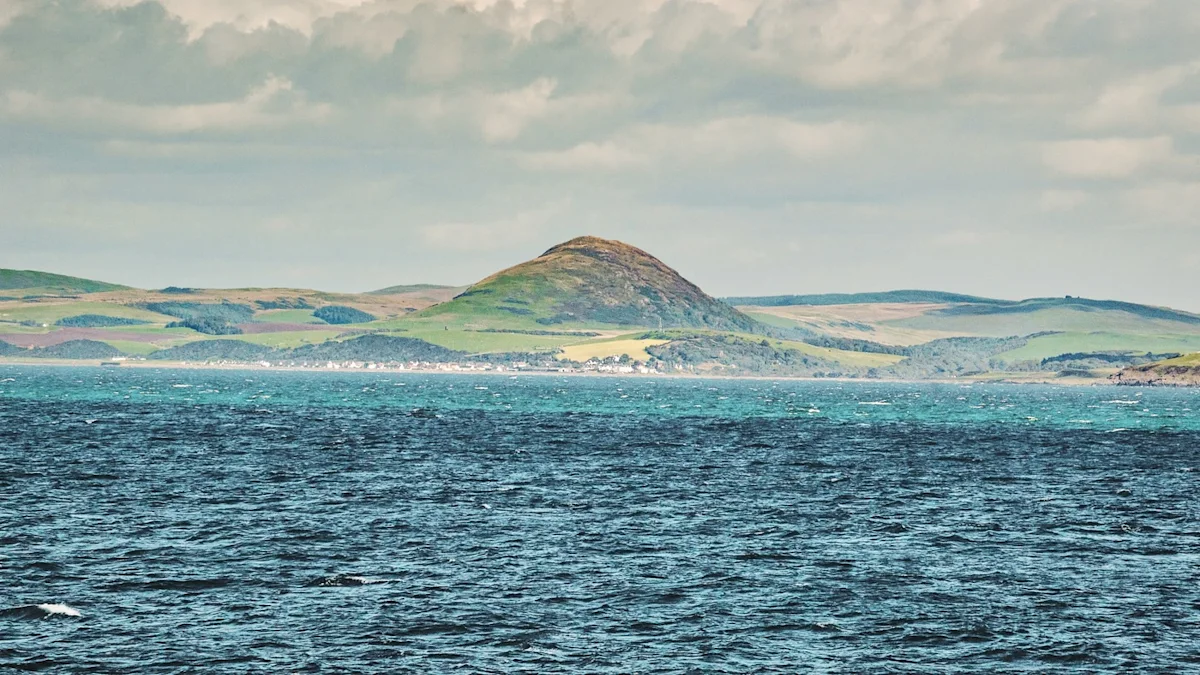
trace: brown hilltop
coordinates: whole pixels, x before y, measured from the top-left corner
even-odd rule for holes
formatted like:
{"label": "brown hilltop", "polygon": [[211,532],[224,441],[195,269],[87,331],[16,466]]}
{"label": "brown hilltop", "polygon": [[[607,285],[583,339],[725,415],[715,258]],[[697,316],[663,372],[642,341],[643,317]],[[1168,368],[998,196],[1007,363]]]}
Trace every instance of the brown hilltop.
{"label": "brown hilltop", "polygon": [[496,273],[475,284],[452,301],[426,311],[429,316],[452,314],[463,316],[506,316],[543,325],[579,324],[675,328],[682,327],[745,331],[754,331],[758,323],[732,307],[713,298],[649,253],[620,241],[584,236],[554,246],[538,257]]}

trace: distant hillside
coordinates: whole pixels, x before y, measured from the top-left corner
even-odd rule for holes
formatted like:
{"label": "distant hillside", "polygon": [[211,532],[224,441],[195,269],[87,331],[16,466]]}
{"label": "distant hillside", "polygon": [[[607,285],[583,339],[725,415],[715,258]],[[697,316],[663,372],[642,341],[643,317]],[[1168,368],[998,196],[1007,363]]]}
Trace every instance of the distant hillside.
{"label": "distant hillside", "polygon": [[724,302],[736,306],[773,307],[800,306],[821,306],[867,304],[950,304],[955,306],[937,310],[930,313],[945,316],[983,316],[987,315],[1031,313],[1049,309],[1062,308],[1080,311],[1122,311],[1144,318],[1195,324],[1200,324],[1200,315],[1173,309],[1120,301],[1096,300],[1071,296],[1047,298],[1036,298],[1014,301],[936,291],[914,290],[898,290],[876,293],[797,295],[722,298]]}
{"label": "distant hillside", "polygon": [[55,292],[65,294],[83,294],[127,289],[129,287],[104,282],[31,270],[0,269],[0,291],[27,290],[42,292]]}
{"label": "distant hillside", "polygon": [[1172,309],[1119,301],[1100,300],[1072,297],[1063,298],[1036,298],[1013,302],[993,302],[989,304],[975,304],[950,307],[935,312],[945,316],[980,316],[984,315],[1030,313],[1053,308],[1062,308],[1080,311],[1122,311],[1146,319],[1152,319],[1200,325],[1200,315]]}
{"label": "distant hillside", "polygon": [[553,247],[537,258],[497,273],[477,283],[450,302],[435,306],[421,313],[425,317],[454,316],[458,317],[507,318],[510,322],[548,326],[560,325],[593,325],[706,328],[752,332],[761,327],[755,320],[706,294],[671,268],[644,251],[621,242],[591,237],[581,237]]}
{"label": "distant hillside", "polygon": [[774,307],[785,306],[819,306],[892,303],[967,303],[1000,304],[1008,301],[999,300],[967,295],[935,291],[917,290],[897,290],[882,292],[845,294],[827,294],[728,297],[721,300],[731,305],[742,306]]}
{"label": "distant hillside", "polygon": [[1125,368],[1111,378],[1114,383],[1122,385],[1161,386],[1200,386],[1200,353],[1195,353],[1159,362]]}
{"label": "distant hillside", "polygon": [[367,292],[368,295],[395,295],[426,291],[451,289],[453,286],[430,284],[411,284],[409,285],[398,285]]}

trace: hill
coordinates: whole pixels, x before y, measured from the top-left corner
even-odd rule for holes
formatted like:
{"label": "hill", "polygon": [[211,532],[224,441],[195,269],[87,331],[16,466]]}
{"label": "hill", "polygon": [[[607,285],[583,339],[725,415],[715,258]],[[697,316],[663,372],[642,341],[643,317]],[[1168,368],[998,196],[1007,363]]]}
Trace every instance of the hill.
{"label": "hill", "polygon": [[819,376],[1047,380],[1078,372],[1098,381],[1123,368],[1119,382],[1164,384],[1188,378],[1196,365],[1161,359],[1200,351],[1200,315],[1163,307],[1074,297],[1037,298],[1016,301],[924,290],[714,299],[649,253],[620,242],[584,236],[552,247],[539,257],[493,274],[468,288],[427,285],[396,286],[361,295],[293,288],[210,289],[170,286],[157,290],[141,290],[42,272],[0,270],[0,327],[0,359],[99,358],[119,352],[132,358],[197,361],[289,361],[321,365],[341,361],[458,363],[469,369],[503,363],[543,364],[552,369],[602,363],[609,367],[665,372]]}
{"label": "hill", "polygon": [[424,291],[430,291],[445,290],[455,288],[451,286],[433,284],[410,284],[406,285],[398,285],[367,292],[366,295],[398,295]]}
{"label": "hill", "polygon": [[38,271],[28,270],[0,269],[0,292],[17,290],[24,291],[23,295],[36,294],[85,294],[127,289],[128,287],[104,282]]}
{"label": "hill", "polygon": [[709,296],[664,263],[644,251],[621,242],[593,237],[579,237],[551,248],[537,258],[501,271],[475,284],[451,301],[421,312],[421,318],[446,317],[492,324],[544,326],[607,326],[681,328],[703,328],[754,332],[761,325],[736,309]]}
{"label": "hill", "polygon": [[1114,383],[1122,385],[1163,386],[1200,386],[1200,352],[1148,364],[1126,368],[1111,377]]}
{"label": "hill", "polygon": [[893,303],[960,303],[1003,304],[1010,301],[992,299],[975,296],[936,291],[918,290],[896,290],[892,291],[866,293],[763,296],[733,297],[721,298],[724,302],[736,306],[776,307],[785,306],[820,306]]}

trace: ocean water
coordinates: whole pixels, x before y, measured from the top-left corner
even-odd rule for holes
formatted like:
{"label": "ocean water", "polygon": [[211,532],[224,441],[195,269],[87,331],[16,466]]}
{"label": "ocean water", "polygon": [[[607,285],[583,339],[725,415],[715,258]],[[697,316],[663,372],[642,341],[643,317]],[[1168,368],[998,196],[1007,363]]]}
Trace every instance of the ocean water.
{"label": "ocean water", "polygon": [[153,370],[0,366],[0,667],[60,673],[703,673],[1200,672],[1200,391],[928,384]]}

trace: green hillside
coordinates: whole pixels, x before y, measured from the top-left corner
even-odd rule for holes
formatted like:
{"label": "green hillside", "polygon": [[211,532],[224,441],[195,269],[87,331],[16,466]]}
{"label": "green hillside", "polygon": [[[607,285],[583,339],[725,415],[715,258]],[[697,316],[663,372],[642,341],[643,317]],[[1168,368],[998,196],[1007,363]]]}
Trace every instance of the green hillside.
{"label": "green hillside", "polygon": [[1060,309],[1078,312],[1121,312],[1149,320],[1178,322],[1200,326],[1200,315],[1173,309],[1112,300],[1095,300],[1068,296],[1064,298],[1036,298],[1013,302],[994,302],[979,304],[964,304],[937,310],[935,314],[946,316],[980,316],[1014,314],[1027,314],[1052,309]]}
{"label": "green hillside", "polygon": [[1194,353],[1153,363],[1126,368],[1111,376],[1110,380],[1116,384],[1144,386],[1184,386],[1191,387],[1200,386],[1200,353]]}
{"label": "green hillside", "polygon": [[362,295],[289,288],[213,289],[168,287],[158,290],[140,290],[43,272],[0,271],[0,358],[99,359],[121,354],[137,359],[225,362],[286,361],[326,366],[330,362],[436,362],[451,370],[522,362],[546,369],[607,367],[610,371],[831,377],[1049,380],[1071,373],[1099,381],[1120,369],[1124,383],[1152,383],[1186,363],[1151,363],[1178,354],[1200,353],[1200,315],[1143,304],[1069,297],[1012,301],[925,290],[714,299],[651,254],[618,241],[583,236],[555,246],[536,258],[494,274],[467,288],[423,284],[391,287]]}
{"label": "green hillside", "polygon": [[368,292],[367,295],[395,295],[419,292],[423,291],[446,290],[454,287],[445,285],[427,284],[410,284],[408,285],[398,285]]}
{"label": "green hillside", "polygon": [[1179,311],[1135,305],[1127,307],[1122,303],[1107,307],[1078,304],[1056,304],[1030,302],[1013,307],[954,306],[927,312],[917,316],[890,321],[888,325],[910,328],[989,336],[1024,335],[1047,331],[1078,332],[1082,333],[1103,332],[1138,334],[1200,334],[1200,317]]}
{"label": "green hillside", "polygon": [[420,312],[413,318],[494,327],[508,326],[517,327],[591,326],[677,328],[682,327],[755,332],[762,326],[728,304],[717,301],[649,253],[620,242],[592,237],[580,237],[554,247],[535,259],[497,273],[477,283],[451,301]]}
{"label": "green hillside", "polygon": [[819,306],[892,303],[964,303],[1003,304],[1010,301],[999,300],[961,294],[923,290],[896,290],[881,292],[842,294],[783,295],[775,296],[750,296],[721,298],[724,302],[736,306],[778,307],[783,306]]}
{"label": "green hillside", "polygon": [[20,290],[24,295],[35,294],[83,294],[127,289],[128,287],[104,282],[44,272],[28,270],[0,269],[0,292]]}

